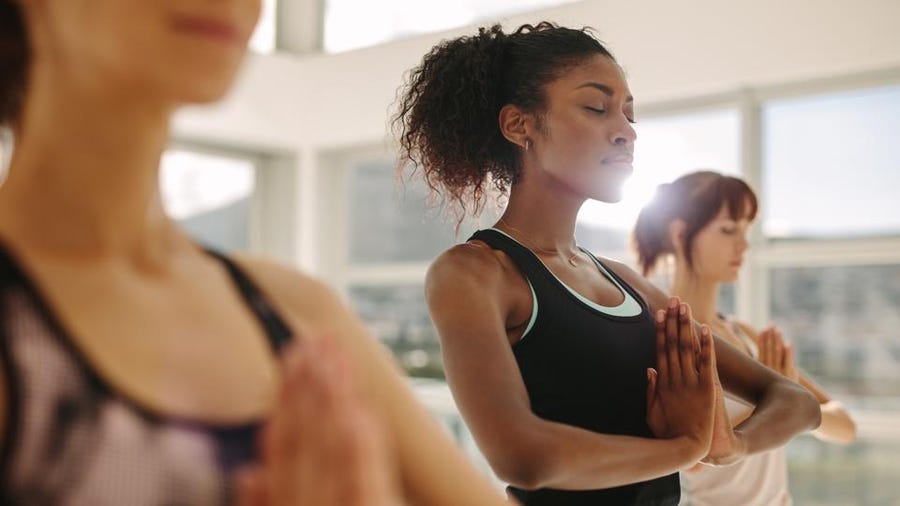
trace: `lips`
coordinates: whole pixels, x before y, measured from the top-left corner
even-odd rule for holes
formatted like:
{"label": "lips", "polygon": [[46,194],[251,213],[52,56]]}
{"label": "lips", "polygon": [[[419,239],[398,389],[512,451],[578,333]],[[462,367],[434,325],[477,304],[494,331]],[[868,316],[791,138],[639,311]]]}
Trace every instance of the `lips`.
{"label": "lips", "polygon": [[603,159],[603,163],[612,163],[616,164],[625,163],[629,164],[633,163],[633,155],[629,153],[623,153],[608,157]]}
{"label": "lips", "polygon": [[182,15],[174,18],[173,23],[174,27],[178,30],[213,39],[225,43],[237,45],[242,45],[244,42],[241,32],[236,25],[228,22],[200,16]]}

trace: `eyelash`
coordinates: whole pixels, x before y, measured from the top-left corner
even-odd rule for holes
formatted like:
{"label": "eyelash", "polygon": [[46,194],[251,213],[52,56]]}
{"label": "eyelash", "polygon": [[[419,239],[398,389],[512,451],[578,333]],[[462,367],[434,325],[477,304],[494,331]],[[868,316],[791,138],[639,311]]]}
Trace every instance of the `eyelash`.
{"label": "eyelash", "polygon": [[[586,106],[585,109],[597,114],[604,114],[608,111],[604,110],[595,108],[594,107]],[[627,121],[631,124],[635,124],[637,123],[635,119],[626,117]]]}

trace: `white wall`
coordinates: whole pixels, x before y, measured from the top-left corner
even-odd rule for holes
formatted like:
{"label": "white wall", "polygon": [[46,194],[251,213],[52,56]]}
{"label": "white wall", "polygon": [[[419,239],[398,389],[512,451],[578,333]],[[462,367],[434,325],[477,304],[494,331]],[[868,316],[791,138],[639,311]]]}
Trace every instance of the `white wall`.
{"label": "white wall", "polygon": [[[592,25],[628,72],[630,84],[638,104],[651,104],[754,87],[885,69],[893,71],[900,69],[900,3],[896,0],[742,0],[622,1],[588,0],[511,18],[504,23],[509,29],[522,23],[547,19],[571,26]],[[473,31],[468,28],[391,43],[338,55],[313,55],[300,58],[287,55],[253,56],[230,98],[216,107],[186,110],[176,120],[175,130],[180,137],[297,154],[297,199],[295,208],[300,215],[297,261],[309,269],[317,266],[313,244],[317,238],[315,217],[318,155],[321,151],[380,143],[386,138],[389,109],[404,74],[437,40]]]}

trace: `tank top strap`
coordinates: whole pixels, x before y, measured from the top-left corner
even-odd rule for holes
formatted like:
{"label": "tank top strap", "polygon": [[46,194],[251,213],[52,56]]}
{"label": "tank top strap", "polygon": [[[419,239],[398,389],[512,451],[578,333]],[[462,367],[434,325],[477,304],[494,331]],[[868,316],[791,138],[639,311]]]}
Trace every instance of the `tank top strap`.
{"label": "tank top strap", "polygon": [[504,233],[496,229],[484,229],[475,232],[467,241],[478,240],[484,242],[493,249],[501,251],[510,257],[529,282],[535,285],[534,289],[548,287],[553,285],[552,277],[553,275],[533,252],[517,241]]}
{"label": "tank top strap", "polygon": [[273,350],[277,353],[292,339],[294,334],[252,279],[234,261],[224,254],[210,248],[204,248],[208,253],[223,264],[240,294],[262,326]]}
{"label": "tank top strap", "polygon": [[758,345],[755,341],[732,316],[728,316],[720,314],[718,316],[728,324],[735,335],[747,349],[750,353],[751,357],[755,359],[759,359],[759,352]]}

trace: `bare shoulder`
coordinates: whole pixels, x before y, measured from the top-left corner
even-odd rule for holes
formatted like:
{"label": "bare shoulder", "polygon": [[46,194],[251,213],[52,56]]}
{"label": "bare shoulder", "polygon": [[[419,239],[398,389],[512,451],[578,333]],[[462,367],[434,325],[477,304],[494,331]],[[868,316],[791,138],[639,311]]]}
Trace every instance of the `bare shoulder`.
{"label": "bare shoulder", "polygon": [[745,322],[737,320],[733,320],[734,324],[739,328],[741,332],[750,337],[754,342],[759,343],[759,332],[751,325]]}
{"label": "bare shoulder", "polygon": [[429,268],[426,278],[426,290],[439,289],[449,283],[462,284],[472,281],[482,284],[500,281],[504,273],[505,267],[499,255],[487,245],[478,241],[472,241],[454,246],[447,250],[435,259]]}
{"label": "bare shoulder", "polygon": [[267,258],[245,255],[235,255],[233,259],[251,278],[268,298],[273,306],[292,320],[309,323],[328,320],[338,316],[344,316],[349,312],[344,302],[335,291],[321,281],[306,273]]}

